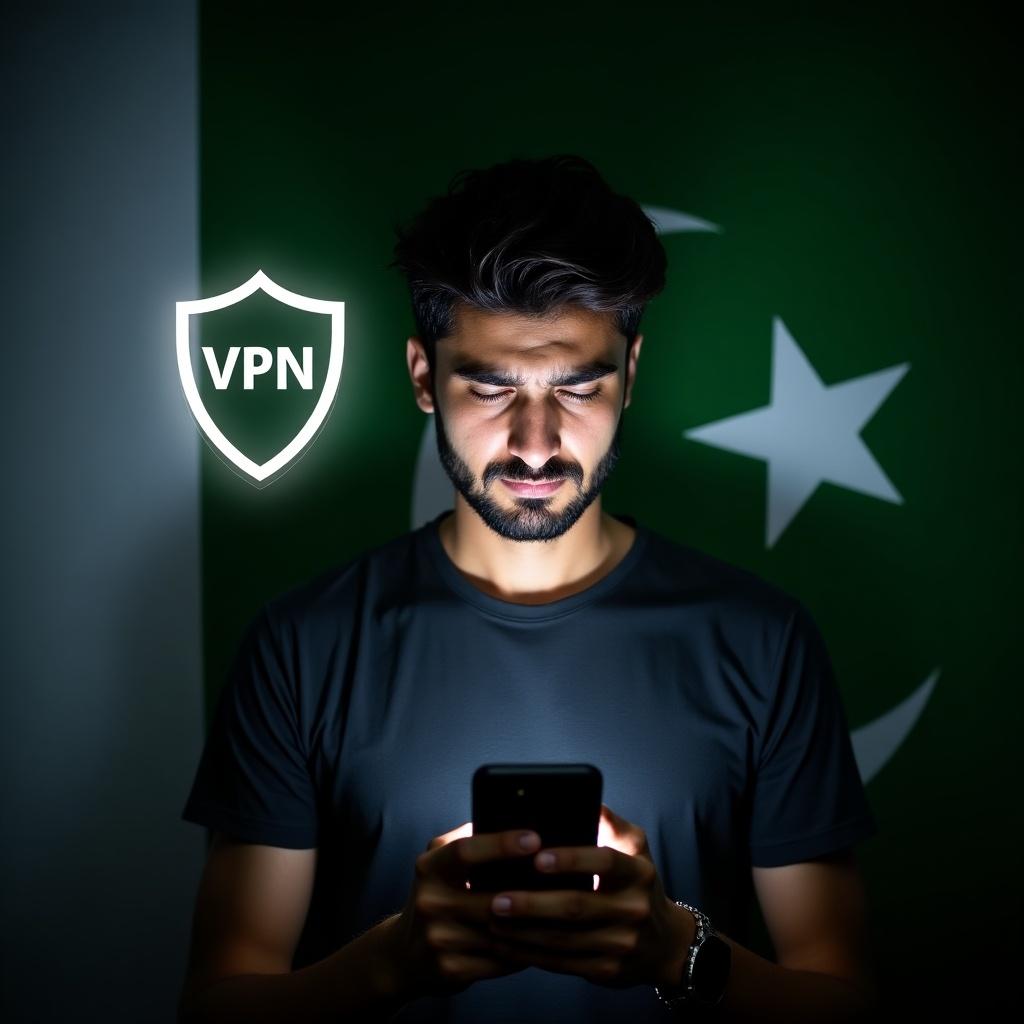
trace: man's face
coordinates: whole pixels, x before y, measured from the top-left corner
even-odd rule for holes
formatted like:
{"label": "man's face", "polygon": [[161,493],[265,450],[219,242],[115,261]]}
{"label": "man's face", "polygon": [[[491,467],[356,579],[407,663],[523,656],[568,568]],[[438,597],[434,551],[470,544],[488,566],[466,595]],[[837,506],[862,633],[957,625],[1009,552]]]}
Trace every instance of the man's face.
{"label": "man's face", "polygon": [[461,305],[457,308],[457,332],[437,344],[433,402],[440,460],[457,490],[488,526],[504,538],[520,541],[551,540],[567,532],[599,494],[619,455],[622,410],[635,367],[635,351],[627,379],[626,340],[615,328],[613,316],[567,307],[546,318],[487,313]]}

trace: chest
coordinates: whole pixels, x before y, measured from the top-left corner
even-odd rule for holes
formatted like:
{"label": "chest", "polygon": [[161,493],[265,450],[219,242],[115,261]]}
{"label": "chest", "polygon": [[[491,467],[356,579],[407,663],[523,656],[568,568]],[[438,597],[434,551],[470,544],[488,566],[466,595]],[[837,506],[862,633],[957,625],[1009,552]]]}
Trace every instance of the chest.
{"label": "chest", "polygon": [[719,829],[744,799],[751,781],[751,757],[756,711],[746,695],[752,688],[741,659],[719,647],[713,631],[692,623],[655,621],[636,610],[618,610],[543,624],[495,621],[474,613],[397,616],[366,635],[344,668],[347,677],[329,680],[326,692],[345,696],[327,703],[315,756],[318,783],[336,825],[350,835],[399,835],[412,849],[423,850],[429,839],[469,821],[471,774],[482,763],[503,761],[579,761],[596,765],[604,776],[604,802],[651,832],[669,820],[697,820]]}

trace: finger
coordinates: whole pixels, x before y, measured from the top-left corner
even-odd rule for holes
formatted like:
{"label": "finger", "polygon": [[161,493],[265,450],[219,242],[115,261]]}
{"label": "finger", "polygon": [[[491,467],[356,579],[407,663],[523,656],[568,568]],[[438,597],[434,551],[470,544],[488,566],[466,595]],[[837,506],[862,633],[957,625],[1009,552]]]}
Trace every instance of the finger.
{"label": "finger", "polygon": [[446,845],[455,839],[472,835],[472,822],[466,822],[461,825],[439,836],[432,838],[428,844],[427,849],[429,851],[440,847]]}
{"label": "finger", "polygon": [[485,925],[466,925],[450,919],[429,922],[424,930],[425,940],[432,950],[439,969],[450,982],[467,985],[476,980],[498,977],[523,970],[525,965],[500,956],[497,947],[497,941]]}
{"label": "finger", "polygon": [[494,894],[490,892],[474,892],[461,888],[450,886],[442,880],[430,879],[422,883],[418,888],[415,899],[416,910],[427,919],[447,920],[452,919],[483,927],[493,915],[492,904]]}
{"label": "finger", "polygon": [[446,978],[457,986],[461,986],[460,991],[464,989],[476,981],[489,978],[496,978],[523,970],[527,965],[514,960],[503,959],[497,956],[488,957],[471,955],[464,953],[449,953],[443,955],[439,963]]}
{"label": "finger", "polygon": [[502,959],[518,964],[523,967],[534,966],[551,972],[575,975],[599,984],[610,984],[621,972],[621,961],[615,955],[576,955],[519,947],[509,943],[497,947]]}
{"label": "finger", "polygon": [[536,919],[561,923],[568,926],[578,923],[585,925],[597,922],[633,923],[645,920],[650,910],[649,898],[641,892],[627,893],[586,892],[581,890],[553,890],[549,891],[531,891],[503,892],[494,896],[490,907],[495,919],[513,920]]}
{"label": "finger", "polygon": [[602,803],[598,834],[598,845],[611,847],[627,855],[635,856],[647,851],[647,839],[642,829],[613,811],[606,805]]}
{"label": "finger", "polygon": [[603,891],[619,889],[634,885],[646,885],[652,882],[656,872],[653,863],[646,857],[628,855],[609,846],[599,847],[580,846],[576,847],[557,847],[544,850],[535,857],[534,864],[539,872],[550,873],[575,872],[600,875],[599,889]]}
{"label": "finger", "polygon": [[511,857],[521,857],[535,852],[540,847],[540,836],[535,832],[520,830],[510,830],[502,832],[487,833],[454,839],[450,842],[433,850],[429,850],[417,858],[417,871],[426,876],[441,876],[451,884],[463,886],[471,868],[476,865]]}
{"label": "finger", "polygon": [[451,953],[464,953],[476,956],[495,956],[495,938],[486,922],[474,924],[466,923],[448,917],[428,922],[424,930],[424,934],[427,942],[438,954]]}
{"label": "finger", "polygon": [[621,956],[632,952],[636,944],[636,929],[619,926],[582,929],[566,929],[549,926],[543,927],[532,927],[525,921],[505,921],[494,919],[490,925],[490,931],[501,949],[504,943],[511,943],[514,947],[535,948],[551,952],[560,952],[582,955],[614,954]]}

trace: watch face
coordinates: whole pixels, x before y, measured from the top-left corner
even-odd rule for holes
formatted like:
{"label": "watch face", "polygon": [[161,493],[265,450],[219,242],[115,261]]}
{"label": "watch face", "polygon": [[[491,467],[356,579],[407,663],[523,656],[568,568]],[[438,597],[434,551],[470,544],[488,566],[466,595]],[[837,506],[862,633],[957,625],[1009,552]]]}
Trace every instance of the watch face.
{"label": "watch face", "polygon": [[724,992],[729,975],[731,962],[731,947],[723,940],[713,935],[707,937],[698,950],[692,971],[694,998],[702,1003],[713,1005],[720,1000]]}

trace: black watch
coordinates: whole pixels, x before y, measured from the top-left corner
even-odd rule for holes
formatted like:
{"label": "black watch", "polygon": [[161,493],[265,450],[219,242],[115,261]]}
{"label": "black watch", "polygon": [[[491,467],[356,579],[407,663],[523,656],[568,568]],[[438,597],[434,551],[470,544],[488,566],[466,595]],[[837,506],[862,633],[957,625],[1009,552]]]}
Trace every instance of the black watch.
{"label": "black watch", "polygon": [[707,916],[696,908],[680,901],[675,901],[677,905],[691,912],[696,920],[696,931],[694,939],[689,948],[684,975],[679,984],[670,989],[656,988],[656,992],[663,1003],[672,1008],[696,1004],[708,1008],[717,1005],[723,997],[729,976],[731,963],[731,946],[715,933]]}

